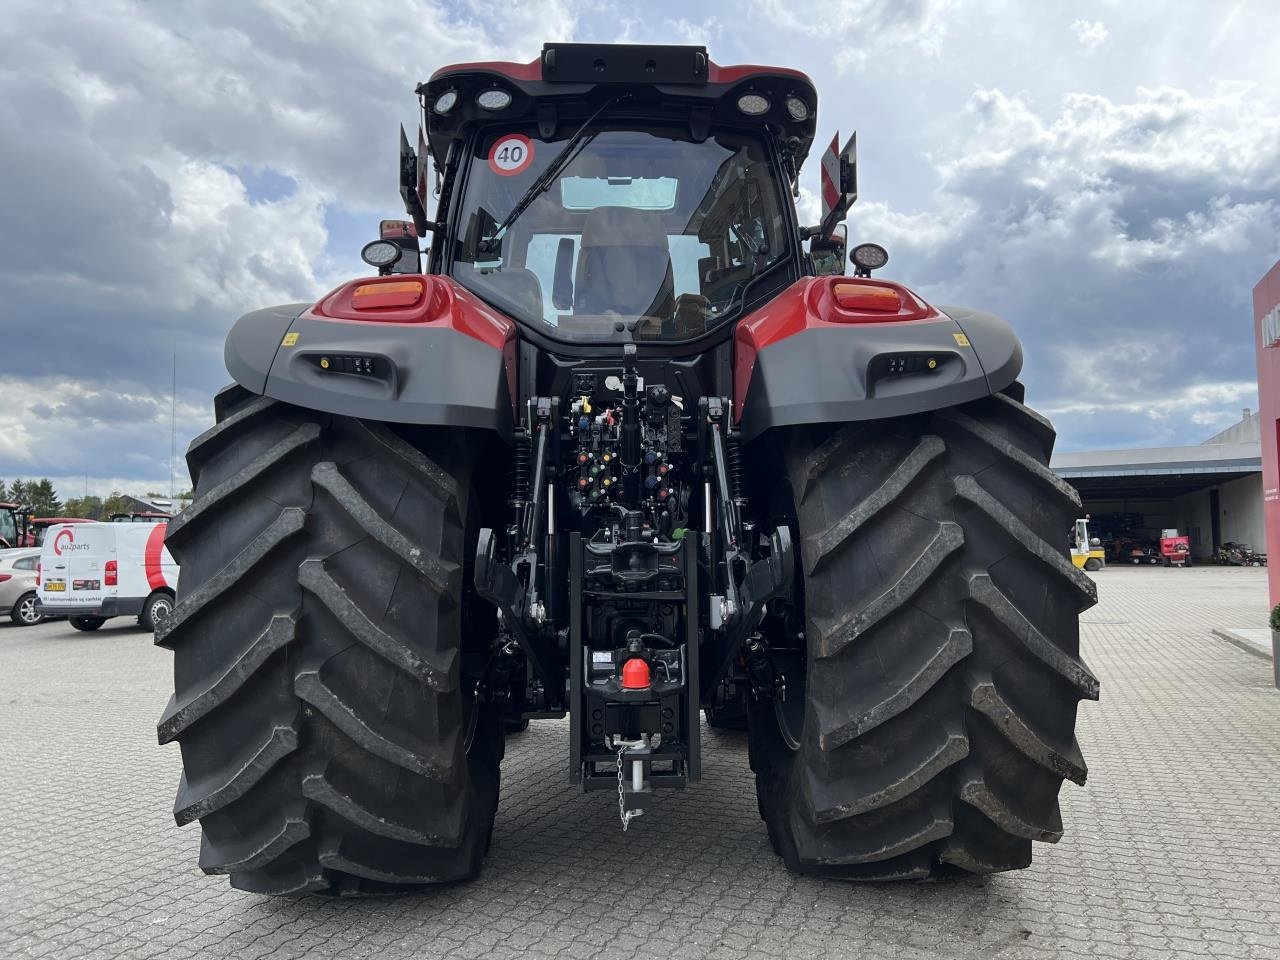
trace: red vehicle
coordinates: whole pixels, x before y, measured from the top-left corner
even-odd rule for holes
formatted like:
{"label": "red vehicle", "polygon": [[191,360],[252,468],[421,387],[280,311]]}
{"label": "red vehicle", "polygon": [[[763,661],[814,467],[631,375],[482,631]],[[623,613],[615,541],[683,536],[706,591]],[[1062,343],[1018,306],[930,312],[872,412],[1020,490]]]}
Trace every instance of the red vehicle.
{"label": "red vehicle", "polygon": [[0,502],[0,549],[16,547],[26,547],[36,545],[35,535],[31,528],[30,509],[20,504],[11,502]]}
{"label": "red vehicle", "polygon": [[[1054,428],[1023,403],[1022,349],[1011,325],[981,310],[933,305],[901,283],[871,278],[889,259],[877,244],[852,245],[848,276],[838,226],[856,195],[854,143],[821,151],[822,221],[802,221],[793,200],[815,134],[817,93],[805,74],[786,67],[717,65],[702,47],[548,43],[534,62],[446,65],[416,89],[425,113],[417,153],[402,134],[401,193],[425,252],[380,237],[362,251],[378,275],[345,282],[317,302],[261,308],[235,323],[224,352],[234,383],[213,399],[217,423],[189,448],[195,500],[168,525],[166,544],[183,569],[175,607],[155,638],[174,653],[174,694],[158,725],[159,741],[179,743],[184,767],[172,816],[201,825],[200,868],[260,894],[381,894],[476,876],[493,831],[506,739],[532,721],[565,717],[560,776],[653,837],[687,832],[698,792],[679,804],[654,800],[724,769],[703,764],[703,709],[717,725],[745,723],[758,806],[774,849],[795,872],[859,880],[915,879],[1026,868],[1034,842],[1060,839],[1059,786],[1088,775],[1074,734],[1078,701],[1098,698],[1098,681],[1080,658],[1078,613],[1096,602],[1096,586],[1067,556],[1063,535],[1083,515],[1078,494],[1048,468]],[[586,852],[597,843],[598,818],[571,832]]]}
{"label": "red vehicle", "polygon": [[1165,566],[1175,566],[1182,567],[1191,565],[1191,558],[1189,537],[1177,535],[1177,530],[1164,530],[1160,542],[1160,552],[1162,560]]}

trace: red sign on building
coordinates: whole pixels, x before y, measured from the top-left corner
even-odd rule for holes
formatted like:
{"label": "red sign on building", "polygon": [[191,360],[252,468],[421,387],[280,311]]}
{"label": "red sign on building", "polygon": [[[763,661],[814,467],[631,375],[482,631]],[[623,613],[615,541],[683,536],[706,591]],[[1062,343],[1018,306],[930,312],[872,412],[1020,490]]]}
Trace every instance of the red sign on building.
{"label": "red sign on building", "polygon": [[1280,262],[1277,262],[1254,288],[1255,341],[1257,349],[1258,379],[1260,409],[1259,413],[1263,474],[1264,507],[1267,543],[1270,604],[1280,603],[1280,462],[1277,457],[1280,438]]}

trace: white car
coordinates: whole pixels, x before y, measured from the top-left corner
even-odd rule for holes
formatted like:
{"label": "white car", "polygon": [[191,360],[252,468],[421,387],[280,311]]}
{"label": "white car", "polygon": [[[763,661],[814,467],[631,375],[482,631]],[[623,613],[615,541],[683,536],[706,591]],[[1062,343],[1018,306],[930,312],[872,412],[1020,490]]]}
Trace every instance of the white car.
{"label": "white car", "polygon": [[43,542],[37,581],[39,609],[44,615],[66,615],[74,628],[85,631],[98,629],[106,619],[118,616],[137,616],[139,625],[150,631],[173,610],[179,568],[163,544],[167,523],[110,523],[57,524],[47,531]]}
{"label": "white car", "polygon": [[0,615],[7,611],[14,624],[21,626],[29,626],[40,622],[43,618],[37,609],[36,596],[37,566],[40,552],[38,548],[15,548],[0,550]]}

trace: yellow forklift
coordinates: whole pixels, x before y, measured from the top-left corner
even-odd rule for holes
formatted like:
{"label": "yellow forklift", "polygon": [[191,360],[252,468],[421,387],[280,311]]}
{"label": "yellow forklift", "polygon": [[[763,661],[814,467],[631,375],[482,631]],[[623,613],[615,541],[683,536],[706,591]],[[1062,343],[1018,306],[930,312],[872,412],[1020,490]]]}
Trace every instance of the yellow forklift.
{"label": "yellow forklift", "polygon": [[1070,551],[1072,560],[1075,566],[1091,572],[1105,568],[1105,554],[1102,548],[1100,539],[1090,536],[1089,525],[1089,517],[1076,519],[1072,532]]}

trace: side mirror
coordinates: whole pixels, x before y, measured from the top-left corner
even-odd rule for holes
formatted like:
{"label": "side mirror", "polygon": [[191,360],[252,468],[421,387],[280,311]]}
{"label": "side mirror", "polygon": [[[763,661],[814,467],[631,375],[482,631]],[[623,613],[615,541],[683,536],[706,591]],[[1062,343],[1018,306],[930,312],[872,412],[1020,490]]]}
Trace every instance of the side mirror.
{"label": "side mirror", "polygon": [[819,275],[843,275],[847,237],[845,225],[839,225],[830,236],[815,236],[810,239],[810,256],[815,272]]}
{"label": "side mirror", "polygon": [[391,264],[385,272],[401,274],[421,273],[422,254],[419,249],[417,227],[409,221],[395,220],[381,220],[380,225],[380,239],[394,244],[401,250],[399,259]]}

